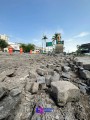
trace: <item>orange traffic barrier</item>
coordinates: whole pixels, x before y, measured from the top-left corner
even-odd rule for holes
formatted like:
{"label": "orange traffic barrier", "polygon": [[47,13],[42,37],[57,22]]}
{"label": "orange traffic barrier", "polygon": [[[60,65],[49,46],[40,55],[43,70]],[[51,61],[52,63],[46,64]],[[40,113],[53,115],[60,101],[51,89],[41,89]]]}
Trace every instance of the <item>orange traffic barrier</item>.
{"label": "orange traffic barrier", "polygon": [[9,54],[11,55],[13,51],[13,48],[10,47],[9,50]]}
{"label": "orange traffic barrier", "polygon": [[23,48],[20,48],[20,54],[24,53],[23,52]]}
{"label": "orange traffic barrier", "polygon": [[30,54],[32,54],[32,50],[30,50]]}

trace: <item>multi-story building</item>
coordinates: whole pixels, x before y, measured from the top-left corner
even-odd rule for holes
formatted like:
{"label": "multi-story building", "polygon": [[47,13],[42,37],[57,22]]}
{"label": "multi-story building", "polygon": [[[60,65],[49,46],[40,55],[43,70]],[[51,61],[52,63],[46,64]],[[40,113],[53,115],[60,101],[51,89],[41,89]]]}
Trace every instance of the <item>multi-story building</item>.
{"label": "multi-story building", "polygon": [[9,38],[8,36],[4,34],[0,34],[0,39],[4,40],[8,42]]}

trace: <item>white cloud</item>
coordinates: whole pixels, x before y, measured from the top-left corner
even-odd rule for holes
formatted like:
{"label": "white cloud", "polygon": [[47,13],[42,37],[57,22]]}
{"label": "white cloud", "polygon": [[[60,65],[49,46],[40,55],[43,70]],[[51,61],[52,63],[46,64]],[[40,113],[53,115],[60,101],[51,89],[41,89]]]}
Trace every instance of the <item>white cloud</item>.
{"label": "white cloud", "polygon": [[65,41],[68,42],[74,41],[79,40],[75,38],[82,38],[86,36],[90,35],[90,32],[81,32],[81,33],[68,39]]}
{"label": "white cloud", "polygon": [[88,32],[81,32],[81,33],[73,37],[74,38],[79,38],[84,37],[88,35],[90,35],[90,33]]}
{"label": "white cloud", "polygon": [[65,39],[65,51],[68,52],[68,51],[71,52],[76,51],[77,47],[75,46],[79,45],[84,44],[89,41],[85,39],[81,39],[84,37],[89,35],[90,33],[88,32],[81,32],[81,33],[68,39]]}

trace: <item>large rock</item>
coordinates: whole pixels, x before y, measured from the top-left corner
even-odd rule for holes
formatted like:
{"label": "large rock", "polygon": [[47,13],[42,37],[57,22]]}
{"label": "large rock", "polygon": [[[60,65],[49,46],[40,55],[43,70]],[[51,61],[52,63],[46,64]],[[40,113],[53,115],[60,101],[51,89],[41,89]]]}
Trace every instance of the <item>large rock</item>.
{"label": "large rock", "polygon": [[88,56],[84,56],[86,57],[78,57],[74,59],[75,62],[77,66],[84,66],[82,67],[86,70],[90,70],[90,57]]}
{"label": "large rock", "polygon": [[0,87],[0,101],[6,94],[7,96],[8,91],[6,89],[2,87]]}
{"label": "large rock", "polygon": [[42,76],[47,75],[54,75],[54,73],[53,69],[43,69],[39,68],[35,71],[39,74],[38,75]]}
{"label": "large rock", "polygon": [[39,84],[45,83],[45,77],[41,76],[37,77],[37,83],[41,83]]}
{"label": "large rock", "polygon": [[36,78],[36,75],[34,73],[30,72],[29,73],[29,78],[31,79]]}
{"label": "large rock", "polygon": [[90,71],[86,70],[80,70],[80,76],[84,79],[90,79]]}
{"label": "large rock", "polygon": [[13,69],[9,69],[5,71],[3,71],[0,75],[0,81],[4,81],[7,76],[10,77],[16,76],[15,75],[15,70]]}
{"label": "large rock", "polygon": [[48,74],[47,70],[46,70],[39,68],[35,71],[41,76],[45,76],[44,75]]}
{"label": "large rock", "polygon": [[47,69],[47,71],[48,75],[52,75],[53,77],[54,73],[53,69]]}
{"label": "large rock", "polygon": [[84,84],[80,83],[82,84],[79,84],[79,86],[81,93],[86,94],[86,93],[88,89],[87,85],[83,83]]}
{"label": "large rock", "polygon": [[67,66],[63,66],[63,70],[64,72],[68,72],[72,69],[71,68]]}
{"label": "large rock", "polygon": [[46,65],[41,65],[40,68],[45,69],[46,67]]}
{"label": "large rock", "polygon": [[46,85],[45,78],[46,77],[40,76],[38,77],[37,78],[37,83],[39,83],[39,89],[41,90],[42,89],[46,89]]}
{"label": "large rock", "polygon": [[5,71],[1,74],[7,75],[5,76],[10,76],[14,75],[15,71],[14,69],[9,69]]}
{"label": "large rock", "polygon": [[31,89],[31,93],[37,93],[39,88],[39,83],[34,82]]}
{"label": "large rock", "polygon": [[47,75],[45,78],[46,85],[49,86],[51,83],[51,78],[52,76],[51,75]]}
{"label": "large rock", "polygon": [[70,62],[69,65],[72,71],[74,71],[74,67],[75,65],[74,64]]}
{"label": "large rock", "polygon": [[62,67],[60,66],[58,67],[57,67],[53,70],[56,71],[58,73],[60,73],[62,71]]}
{"label": "large rock", "polygon": [[14,97],[20,94],[21,94],[21,90],[19,88],[15,88],[11,90],[10,93],[11,96]]}
{"label": "large rock", "polygon": [[14,116],[16,107],[20,101],[21,99],[20,95],[16,96],[18,97],[13,97],[9,96],[4,98],[3,101],[0,101],[0,120],[5,120],[9,119],[10,120],[14,120]]}
{"label": "large rock", "polygon": [[55,66],[52,64],[47,64],[47,68],[54,69],[55,69]]}
{"label": "large rock", "polygon": [[62,72],[62,75],[60,75],[64,78],[66,78],[70,79],[71,78],[71,74],[70,76],[69,72]]}
{"label": "large rock", "polygon": [[70,82],[66,81],[56,81],[58,82],[53,82],[51,83],[52,91],[54,95],[52,96],[56,97],[54,99],[56,100],[57,104],[63,106],[64,105],[69,101],[75,101],[79,100],[80,94],[80,90],[77,88],[79,87],[77,87]]}
{"label": "large rock", "polygon": [[90,70],[90,63],[88,64],[83,64],[83,68],[87,70]]}
{"label": "large rock", "polygon": [[59,81],[60,77],[60,75],[56,72],[54,72],[54,74],[51,78],[52,83],[54,81]]}
{"label": "large rock", "polygon": [[29,92],[30,92],[33,84],[33,82],[29,81],[27,81],[26,83],[25,90]]}

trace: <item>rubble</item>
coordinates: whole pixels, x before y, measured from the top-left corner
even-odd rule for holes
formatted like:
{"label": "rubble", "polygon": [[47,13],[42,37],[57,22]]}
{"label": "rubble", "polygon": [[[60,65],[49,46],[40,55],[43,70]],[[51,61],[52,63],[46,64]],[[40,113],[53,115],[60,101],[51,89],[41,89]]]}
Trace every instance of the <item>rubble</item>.
{"label": "rubble", "polygon": [[[87,56],[86,58],[82,57],[81,58],[75,57],[71,55],[55,54],[48,55],[44,54],[34,54],[30,55],[25,53],[21,55],[17,53],[13,54],[14,55],[9,55],[6,53],[0,53],[0,59],[1,57],[0,66],[0,120],[53,120],[89,120],[90,118],[90,74],[89,63],[89,59]],[[45,113],[41,115],[36,113],[36,109],[38,106],[42,106],[44,108],[53,108],[52,112]]]}

